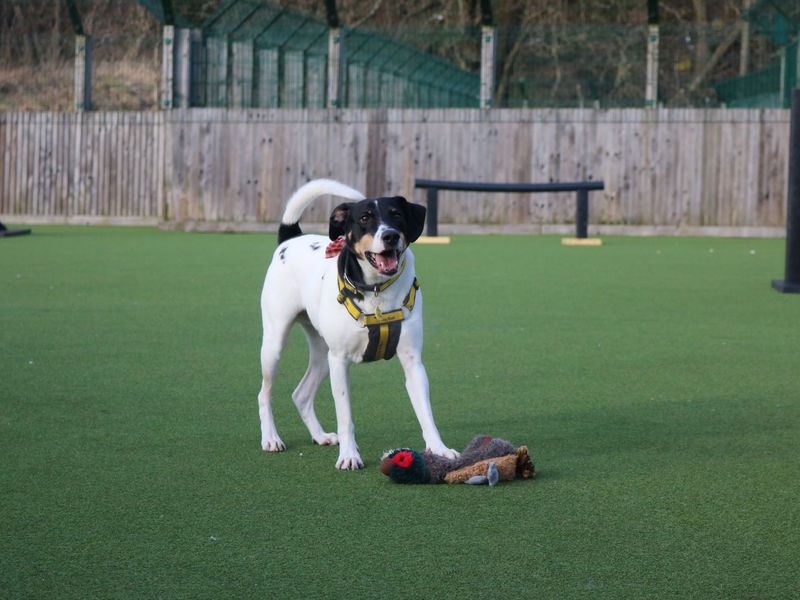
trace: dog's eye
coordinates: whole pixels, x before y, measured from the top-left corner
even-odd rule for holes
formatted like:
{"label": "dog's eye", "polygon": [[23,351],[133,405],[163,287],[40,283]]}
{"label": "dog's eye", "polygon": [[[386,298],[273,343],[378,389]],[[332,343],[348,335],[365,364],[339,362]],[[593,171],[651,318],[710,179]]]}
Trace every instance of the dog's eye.
{"label": "dog's eye", "polygon": [[399,209],[395,208],[391,208],[389,211],[390,216],[395,217],[400,217],[401,215],[401,213]]}
{"label": "dog's eye", "polygon": [[365,213],[359,218],[360,223],[365,224],[370,221],[371,216],[369,213]]}

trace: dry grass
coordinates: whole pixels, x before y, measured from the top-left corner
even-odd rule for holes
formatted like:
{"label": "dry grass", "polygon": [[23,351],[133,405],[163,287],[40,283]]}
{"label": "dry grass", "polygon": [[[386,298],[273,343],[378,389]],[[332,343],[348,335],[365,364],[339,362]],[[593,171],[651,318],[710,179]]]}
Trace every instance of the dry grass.
{"label": "dry grass", "polygon": [[[34,69],[27,67],[0,68],[0,111],[72,111],[74,100],[73,75],[74,64],[69,61],[44,64]],[[92,93],[94,110],[154,110],[158,108],[159,82],[160,74],[158,65],[143,61],[122,60],[113,62],[95,62]]]}

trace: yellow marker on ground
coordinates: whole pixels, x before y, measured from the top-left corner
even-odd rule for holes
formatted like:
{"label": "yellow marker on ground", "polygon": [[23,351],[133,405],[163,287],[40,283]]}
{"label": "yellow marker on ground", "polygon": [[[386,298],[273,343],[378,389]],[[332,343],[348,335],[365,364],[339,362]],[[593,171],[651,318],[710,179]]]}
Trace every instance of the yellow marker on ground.
{"label": "yellow marker on ground", "polygon": [[598,238],[562,238],[561,243],[567,246],[602,246],[602,239]]}

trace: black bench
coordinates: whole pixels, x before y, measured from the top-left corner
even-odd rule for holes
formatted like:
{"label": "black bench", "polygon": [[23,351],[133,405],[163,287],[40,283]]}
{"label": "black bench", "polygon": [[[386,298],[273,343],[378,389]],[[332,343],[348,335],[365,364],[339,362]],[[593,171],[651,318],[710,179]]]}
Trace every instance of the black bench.
{"label": "black bench", "polygon": [[518,184],[508,183],[482,183],[420,179],[415,179],[415,188],[427,189],[427,236],[438,236],[438,190],[485,192],[525,192],[530,193],[553,192],[565,192],[572,191],[576,192],[576,238],[585,239],[588,235],[588,195],[589,191],[605,189],[603,180],[561,183],[546,183],[538,184],[522,183]]}
{"label": "black bench", "polygon": [[0,221],[0,237],[9,237],[30,234],[32,229],[9,229]]}

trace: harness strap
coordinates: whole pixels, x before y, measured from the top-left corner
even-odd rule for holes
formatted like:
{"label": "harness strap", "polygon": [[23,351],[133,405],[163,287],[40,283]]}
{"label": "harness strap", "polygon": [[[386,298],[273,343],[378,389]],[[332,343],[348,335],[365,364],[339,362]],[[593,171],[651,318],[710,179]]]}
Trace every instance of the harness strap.
{"label": "harness strap", "polygon": [[[405,316],[402,308],[383,313],[378,309],[373,313],[365,313],[354,301],[355,294],[348,286],[342,275],[337,276],[339,291],[337,301],[343,305],[353,319],[357,321],[361,320],[363,326],[367,328],[369,339],[368,345],[363,357],[365,362],[383,359],[391,359],[395,354]],[[415,278],[401,306],[411,312],[415,304],[417,292],[420,287],[419,281]]]}
{"label": "harness strap", "polygon": [[339,277],[339,285],[340,293],[345,291],[353,297],[357,299],[364,299],[364,292],[371,292],[377,294],[385,290],[397,280],[403,272],[405,267],[406,261],[404,256],[397,271],[391,278],[384,282],[373,286],[365,287],[357,285],[349,280],[346,275],[343,275],[340,268]]}
{"label": "harness strap", "polygon": [[378,325],[367,326],[369,341],[362,360],[369,362],[383,359],[387,360],[391,358],[395,355],[397,346],[402,328],[402,321],[396,321]]}

